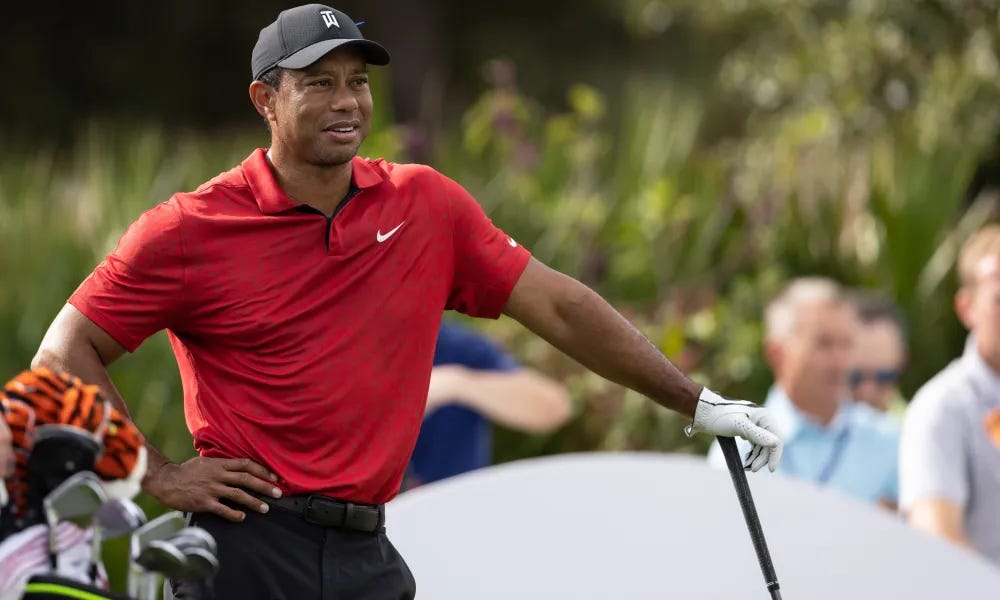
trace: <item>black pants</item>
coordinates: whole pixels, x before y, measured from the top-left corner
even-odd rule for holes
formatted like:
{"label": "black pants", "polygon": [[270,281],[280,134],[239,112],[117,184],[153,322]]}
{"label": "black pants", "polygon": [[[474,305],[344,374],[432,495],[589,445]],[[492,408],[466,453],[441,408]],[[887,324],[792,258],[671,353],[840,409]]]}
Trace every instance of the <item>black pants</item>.
{"label": "black pants", "polygon": [[415,581],[407,565],[384,533],[365,533],[342,529],[320,527],[306,522],[297,514],[272,505],[270,511],[264,515],[245,510],[247,516],[243,523],[233,523],[211,514],[193,514],[190,522],[205,529],[215,537],[219,549],[220,571],[212,583],[171,581],[170,586],[176,600],[286,600],[411,600],[415,594]]}

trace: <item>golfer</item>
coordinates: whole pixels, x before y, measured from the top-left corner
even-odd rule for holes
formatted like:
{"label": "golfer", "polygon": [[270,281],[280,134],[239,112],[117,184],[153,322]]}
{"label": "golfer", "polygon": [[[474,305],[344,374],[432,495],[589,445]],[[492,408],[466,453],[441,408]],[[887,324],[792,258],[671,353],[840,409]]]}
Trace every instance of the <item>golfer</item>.
{"label": "golfer", "polygon": [[777,466],[782,448],[764,409],[752,403],[726,400],[688,379],[602,298],[582,284],[533,260],[526,249],[493,225],[462,186],[426,166],[365,159],[356,155],[371,127],[373,101],[369,86],[368,65],[387,65],[391,56],[382,46],[363,37],[356,24],[342,11],[316,4],[287,9],[261,31],[251,57],[250,101],[271,130],[270,148],[254,150],[242,163],[188,193],[179,193],[138,217],[113,251],[75,291],[46,334],[33,364],[66,370],[96,384],[122,409],[126,406],[105,368],[159,330],[167,329],[183,382],[185,417],[200,456],[176,465],[152,449],[144,489],[168,507],[193,513],[192,520],[217,538],[222,567],[212,589],[180,582],[172,589],[175,597],[412,599],[416,587],[408,567],[386,538],[383,506],[398,490],[423,417],[437,334],[444,309],[492,319],[506,313],[588,368],[693,418],[693,428],[712,434],[745,436],[753,445],[747,467]]}

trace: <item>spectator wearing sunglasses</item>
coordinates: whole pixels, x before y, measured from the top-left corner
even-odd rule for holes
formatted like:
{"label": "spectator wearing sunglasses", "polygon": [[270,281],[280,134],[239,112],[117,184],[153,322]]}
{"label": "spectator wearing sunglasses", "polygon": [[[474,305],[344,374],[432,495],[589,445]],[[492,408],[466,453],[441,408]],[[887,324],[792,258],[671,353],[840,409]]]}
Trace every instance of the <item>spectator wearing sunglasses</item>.
{"label": "spectator wearing sunglasses", "polygon": [[[898,493],[897,458],[898,436],[893,428],[886,426],[887,417],[878,411],[852,401],[847,381],[853,364],[859,320],[854,306],[838,283],[825,278],[809,277],[792,280],[768,305],[765,312],[764,355],[774,375],[774,382],[764,405],[770,410],[774,425],[785,437],[784,453],[777,472],[874,503],[894,508]],[[725,465],[717,442],[709,452],[709,462],[714,465]]]}
{"label": "spectator wearing sunglasses", "polygon": [[907,405],[899,390],[898,383],[907,360],[905,321],[899,308],[884,297],[864,291],[856,291],[851,295],[859,320],[854,355],[854,365],[848,377],[852,397],[858,402],[869,406],[881,412],[891,415],[894,422],[899,423]]}

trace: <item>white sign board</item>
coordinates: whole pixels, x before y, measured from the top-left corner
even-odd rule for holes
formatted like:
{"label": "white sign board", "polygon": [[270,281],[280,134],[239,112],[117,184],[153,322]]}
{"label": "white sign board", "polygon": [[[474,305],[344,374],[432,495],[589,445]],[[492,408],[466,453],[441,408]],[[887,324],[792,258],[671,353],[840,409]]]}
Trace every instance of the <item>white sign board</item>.
{"label": "white sign board", "polygon": [[[769,598],[728,472],[709,467],[698,457],[649,453],[597,453],[558,456],[500,465],[418,488],[401,495],[387,507],[388,534],[415,573],[418,599],[441,600],[663,599],[667,598],[738,599]],[[995,598],[1000,594],[1000,570],[980,557],[914,531],[889,512],[784,476],[747,474],[785,600],[901,599],[920,600]]]}

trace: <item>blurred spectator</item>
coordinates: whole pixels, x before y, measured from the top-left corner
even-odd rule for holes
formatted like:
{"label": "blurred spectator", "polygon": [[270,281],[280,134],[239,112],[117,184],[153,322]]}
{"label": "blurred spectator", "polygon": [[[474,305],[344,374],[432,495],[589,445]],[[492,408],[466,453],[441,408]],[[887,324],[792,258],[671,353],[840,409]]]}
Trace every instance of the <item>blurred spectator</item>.
{"label": "blurred spectator", "polygon": [[[851,401],[847,383],[852,361],[859,319],[837,282],[822,278],[799,278],[787,285],[767,307],[765,315],[765,357],[774,374],[775,383],[769,392],[765,404],[777,422],[773,424],[784,435],[785,448],[778,472],[830,487],[867,501],[894,506],[897,496],[897,438],[881,413]],[[726,464],[717,443],[710,450],[709,459],[715,466]],[[748,446],[744,444],[740,448],[745,452]]]}
{"label": "blurred spectator", "polygon": [[907,405],[899,392],[898,383],[907,360],[905,321],[899,308],[883,297],[866,292],[859,291],[851,294],[860,322],[856,341],[853,366],[849,378],[853,399],[883,412],[891,414],[897,420],[901,419]]}
{"label": "blurred spectator", "polygon": [[963,354],[918,390],[905,416],[900,452],[901,508],[911,524],[919,529],[976,550],[1000,564],[1000,225],[990,225],[979,231],[962,248],[958,264],[960,286],[955,298],[955,309],[961,321],[970,332]]}
{"label": "blurred spectator", "polygon": [[522,367],[503,349],[477,332],[456,323],[445,321],[441,326],[437,342],[425,416],[403,485],[406,489],[486,466],[492,463],[491,421],[523,432],[540,433],[549,432],[563,424],[571,414],[569,396],[561,384],[530,369]]}

